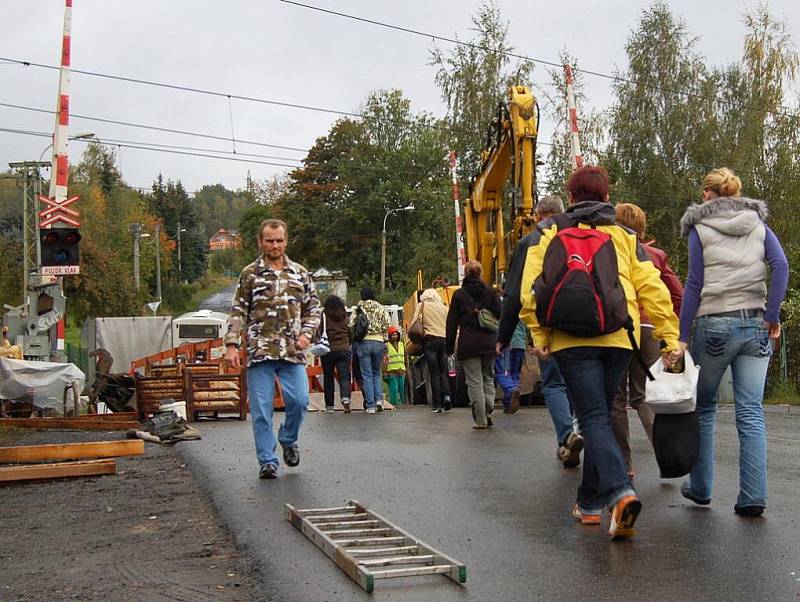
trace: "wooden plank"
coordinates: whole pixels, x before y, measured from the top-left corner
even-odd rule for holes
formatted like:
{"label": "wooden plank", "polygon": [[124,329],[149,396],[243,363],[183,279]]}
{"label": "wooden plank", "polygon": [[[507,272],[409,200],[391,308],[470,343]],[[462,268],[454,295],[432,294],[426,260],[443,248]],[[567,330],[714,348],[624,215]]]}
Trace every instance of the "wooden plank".
{"label": "wooden plank", "polygon": [[116,412],[114,413],[92,414],[79,415],[78,419],[83,420],[95,420],[118,421],[131,421],[137,419],[137,412]]}
{"label": "wooden plank", "polygon": [[339,521],[345,518],[351,520],[363,520],[369,518],[365,512],[360,514],[350,514],[328,515],[310,516],[305,518],[316,525],[321,525],[322,523]]}
{"label": "wooden plank", "polygon": [[0,467],[0,482],[11,482],[25,480],[31,480],[112,474],[116,473],[116,460],[110,459],[96,460],[30,465],[22,466]]}
{"label": "wooden plank", "polygon": [[109,458],[123,456],[142,455],[144,451],[144,442],[140,440],[123,440],[119,441],[110,441],[79,443],[53,444],[7,447],[0,447],[0,463],[10,463],[39,462],[51,460],[74,460],[90,458]]}
{"label": "wooden plank", "polygon": [[318,528],[324,531],[327,530],[331,530],[343,527],[350,527],[354,526],[357,527],[361,526],[368,527],[378,527],[381,523],[377,520],[357,520],[355,521],[327,522],[325,523],[312,523]]}
{"label": "wooden plank", "polygon": [[349,529],[326,531],[325,534],[332,539],[342,538],[344,537],[348,538],[352,536],[375,535],[390,535],[394,531],[390,528],[372,528],[370,529]]}
{"label": "wooden plank", "polygon": [[0,418],[0,427],[27,428],[47,429],[70,430],[117,430],[140,429],[141,425],[138,421],[124,420],[125,421],[93,420],[89,420],[77,418]]}
{"label": "wooden plank", "polygon": [[[315,514],[319,515],[339,513],[355,513],[355,506],[344,506],[342,507],[321,508],[313,509],[295,509],[296,512],[300,514],[305,518],[314,518]],[[347,514],[342,515],[346,516]]]}
{"label": "wooden plank", "polygon": [[382,557],[391,555],[416,554],[419,550],[419,546],[415,545],[408,546],[402,546],[378,548],[357,549],[347,550],[354,558],[366,557]]}
{"label": "wooden plank", "polygon": [[397,537],[393,537],[381,537],[359,538],[339,540],[336,540],[336,544],[343,547],[360,546],[383,545],[396,543],[401,544],[406,543],[407,539],[401,536]]}

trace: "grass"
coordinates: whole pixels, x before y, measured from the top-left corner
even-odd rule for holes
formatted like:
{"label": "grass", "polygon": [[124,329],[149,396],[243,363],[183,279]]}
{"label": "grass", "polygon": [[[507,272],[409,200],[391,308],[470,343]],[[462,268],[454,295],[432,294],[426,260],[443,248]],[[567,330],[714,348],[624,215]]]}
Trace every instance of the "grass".
{"label": "grass", "polygon": [[800,391],[795,383],[789,382],[778,384],[770,389],[764,399],[764,404],[770,404],[775,405],[779,404],[800,405]]}

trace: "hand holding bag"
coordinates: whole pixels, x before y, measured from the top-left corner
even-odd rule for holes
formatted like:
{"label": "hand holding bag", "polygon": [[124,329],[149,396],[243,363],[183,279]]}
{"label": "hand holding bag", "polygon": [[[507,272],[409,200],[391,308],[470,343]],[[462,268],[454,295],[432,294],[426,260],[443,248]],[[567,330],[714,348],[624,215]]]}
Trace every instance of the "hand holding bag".
{"label": "hand holding bag", "polygon": [[657,414],[680,414],[694,412],[696,405],[696,393],[700,367],[696,366],[690,354],[686,351],[684,361],[685,367],[683,372],[678,374],[667,372],[660,358],[650,369],[655,379],[646,383],[646,403]]}
{"label": "hand holding bag", "polygon": [[326,317],[324,311],[322,314],[322,319],[323,329],[315,344],[310,347],[309,351],[316,356],[321,356],[330,352],[330,346],[326,326]]}

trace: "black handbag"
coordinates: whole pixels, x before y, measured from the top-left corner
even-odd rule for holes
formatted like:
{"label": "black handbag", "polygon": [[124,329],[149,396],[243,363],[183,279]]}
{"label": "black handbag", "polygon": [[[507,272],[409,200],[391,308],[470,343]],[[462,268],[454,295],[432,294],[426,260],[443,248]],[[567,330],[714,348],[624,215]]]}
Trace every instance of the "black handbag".
{"label": "black handbag", "polygon": [[661,478],[674,478],[683,476],[691,472],[697,463],[699,455],[699,427],[696,411],[680,414],[656,414],[654,419],[653,432],[653,444]]}

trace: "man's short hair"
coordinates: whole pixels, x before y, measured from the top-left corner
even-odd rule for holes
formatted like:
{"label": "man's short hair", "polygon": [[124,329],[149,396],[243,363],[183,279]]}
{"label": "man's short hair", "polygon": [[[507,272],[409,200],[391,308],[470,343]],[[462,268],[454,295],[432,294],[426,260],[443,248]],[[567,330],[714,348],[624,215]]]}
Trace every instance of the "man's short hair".
{"label": "man's short hair", "polygon": [[259,239],[263,238],[262,237],[263,231],[266,228],[275,229],[282,228],[284,232],[284,236],[288,239],[288,229],[287,225],[283,220],[270,218],[269,219],[265,219],[261,222],[259,230]]}
{"label": "man's short hair", "polygon": [[477,278],[481,277],[482,273],[482,265],[479,261],[475,260],[469,260],[465,265],[465,277],[470,277]]}
{"label": "man's short hair", "polygon": [[560,197],[553,195],[549,195],[541,198],[537,204],[535,210],[537,214],[544,215],[558,214],[564,212],[564,207],[562,199]]}

